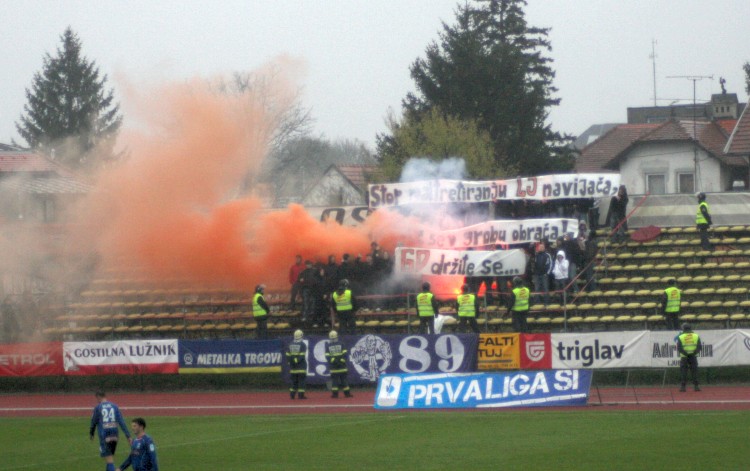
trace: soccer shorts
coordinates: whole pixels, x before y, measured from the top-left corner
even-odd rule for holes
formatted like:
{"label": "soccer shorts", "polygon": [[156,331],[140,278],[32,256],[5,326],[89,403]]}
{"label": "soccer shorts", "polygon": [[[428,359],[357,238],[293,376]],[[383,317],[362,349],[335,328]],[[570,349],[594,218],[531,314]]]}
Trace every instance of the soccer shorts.
{"label": "soccer shorts", "polygon": [[114,456],[117,446],[118,440],[117,442],[117,437],[111,436],[99,441],[100,443],[100,457]]}

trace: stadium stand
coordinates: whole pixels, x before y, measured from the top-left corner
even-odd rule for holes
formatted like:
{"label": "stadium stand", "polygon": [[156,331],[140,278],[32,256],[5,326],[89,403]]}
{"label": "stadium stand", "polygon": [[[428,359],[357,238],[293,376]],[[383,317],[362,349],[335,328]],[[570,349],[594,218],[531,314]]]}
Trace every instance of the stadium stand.
{"label": "stadium stand", "polygon": [[[750,279],[750,226],[717,226],[712,232],[713,251],[699,250],[699,239],[694,227],[676,227],[663,229],[657,239],[641,243],[633,241],[613,243],[605,239],[599,239],[600,252],[594,263],[598,289],[589,291],[580,279],[575,281],[581,288],[578,293],[566,293],[558,303],[546,305],[535,304],[530,307],[529,326],[532,331],[572,331],[646,329],[661,329],[665,326],[659,303],[667,280],[674,277],[682,291],[681,319],[697,324],[702,328],[732,328],[749,325],[750,317],[750,301],[747,284]],[[152,286],[145,279],[110,272],[91,282],[54,320],[43,332],[49,337],[62,340],[177,337],[188,338],[248,338],[254,336],[255,325],[252,315],[250,294],[214,288],[193,289],[175,280],[166,280],[159,286]],[[413,293],[385,296],[360,296],[365,306],[357,315],[357,330],[362,333],[414,333],[418,327]],[[290,309],[289,292],[267,290],[266,300],[271,308],[268,330],[271,336],[288,335],[300,325],[300,313]],[[508,331],[512,328],[503,303],[505,292],[493,292],[497,302],[482,307],[478,320],[482,331]],[[440,314],[450,316],[443,326],[443,332],[450,332],[456,329],[455,311],[451,295],[440,310]]]}

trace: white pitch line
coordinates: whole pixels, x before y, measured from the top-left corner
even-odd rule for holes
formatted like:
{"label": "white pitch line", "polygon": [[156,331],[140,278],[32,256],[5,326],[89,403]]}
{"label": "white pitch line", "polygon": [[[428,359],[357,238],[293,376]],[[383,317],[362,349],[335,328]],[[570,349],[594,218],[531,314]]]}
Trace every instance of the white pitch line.
{"label": "white pitch line", "polygon": [[[125,410],[131,409],[146,410],[211,410],[230,409],[235,410],[239,409],[256,410],[281,409],[324,409],[339,408],[343,409],[360,408],[373,408],[373,406],[368,404],[359,404],[311,405],[217,405],[195,406],[139,406],[135,405],[119,406]],[[69,411],[90,411],[92,407],[20,407],[16,408],[8,407],[6,408],[0,408],[0,412],[38,412]]]}
{"label": "white pitch line", "polygon": [[[179,443],[161,446],[157,446],[157,449],[172,448],[187,446],[206,443],[240,439],[282,433],[287,433],[291,431],[311,430],[352,425],[357,425],[384,420],[400,419],[406,417],[402,415],[395,415],[393,416],[373,416],[378,418],[365,420],[361,420],[343,423],[325,424],[303,427],[296,426],[291,428],[268,431],[264,431],[227,437],[220,437],[213,439]],[[34,468],[38,467],[45,469],[52,465],[58,465],[62,462],[73,462],[87,460],[91,460],[91,457],[82,457],[70,458],[38,463],[31,463],[23,465],[10,467],[0,467],[0,471],[7,471]]]}

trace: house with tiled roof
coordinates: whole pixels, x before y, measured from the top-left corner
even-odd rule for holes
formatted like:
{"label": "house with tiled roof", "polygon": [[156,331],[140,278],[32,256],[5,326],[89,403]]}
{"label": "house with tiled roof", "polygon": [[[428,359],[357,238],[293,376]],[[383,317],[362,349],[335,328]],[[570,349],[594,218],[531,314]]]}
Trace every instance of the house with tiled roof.
{"label": "house with tiled roof", "polygon": [[375,165],[333,164],[328,167],[321,178],[313,185],[303,197],[301,203],[305,206],[315,207],[332,206],[355,206],[366,205],[367,185],[375,179],[379,170]]}
{"label": "house with tiled roof", "polygon": [[0,150],[0,221],[19,221],[43,223],[59,222],[58,217],[62,209],[92,189],[91,185],[86,180],[67,168],[40,154],[4,144]]}
{"label": "house with tiled roof", "polygon": [[616,126],[597,140],[582,149],[576,164],[576,172],[618,172],[621,176],[621,181],[633,195],[649,193],[653,195],[703,192],[718,192],[736,189],[739,181],[745,189],[748,184],[748,161],[743,156],[724,152],[730,137],[729,125],[721,120],[705,121],[678,119],[671,119],[660,123],[624,124]]}

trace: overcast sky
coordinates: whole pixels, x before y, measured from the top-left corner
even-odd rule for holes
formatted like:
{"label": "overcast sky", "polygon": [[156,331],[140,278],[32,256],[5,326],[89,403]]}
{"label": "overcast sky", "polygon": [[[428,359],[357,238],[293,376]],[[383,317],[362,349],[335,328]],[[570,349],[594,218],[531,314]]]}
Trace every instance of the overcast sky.
{"label": "overcast sky", "polygon": [[[55,54],[61,33],[70,25],[82,41],[85,56],[95,61],[117,92],[119,76],[142,83],[171,81],[254,69],[282,54],[301,59],[307,70],[300,83],[303,88],[303,104],[312,110],[315,134],[334,139],[358,139],[373,148],[376,134],[385,130],[384,119],[389,108],[399,111],[401,99],[414,88],[408,67],[438,35],[442,22],[454,23],[457,0],[275,0],[215,1],[175,0],[120,1],[0,0],[0,58],[0,143],[19,138],[14,126],[26,103],[25,88],[30,87],[34,73],[41,70],[44,53]],[[656,40],[656,92],[660,104],[693,102],[693,81],[668,76],[714,76],[696,83],[697,100],[705,101],[720,90],[719,77],[725,77],[728,92],[738,93],[740,101],[747,101],[742,65],[750,60],[750,39],[747,34],[750,12],[748,0],[531,0],[525,15],[530,26],[549,27],[560,106],[553,109],[550,118],[553,129],[578,135],[593,123],[626,122],[626,107],[652,106],[654,95],[652,40]]]}

